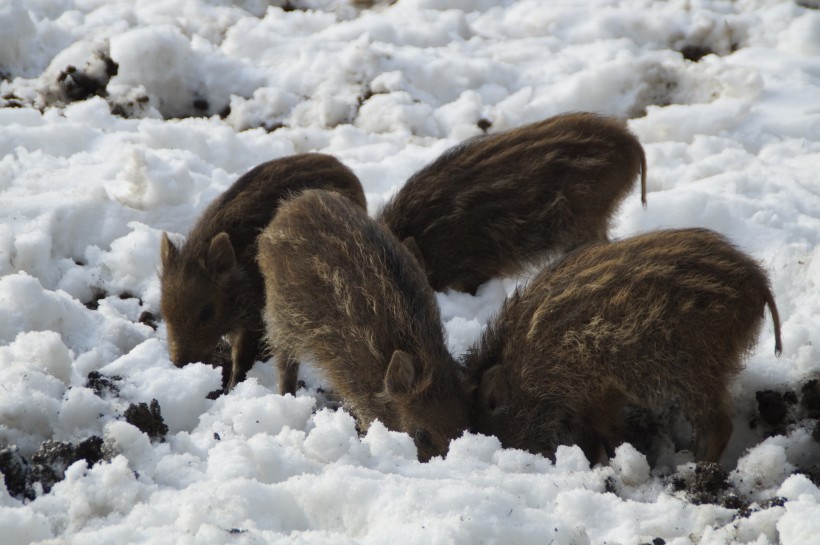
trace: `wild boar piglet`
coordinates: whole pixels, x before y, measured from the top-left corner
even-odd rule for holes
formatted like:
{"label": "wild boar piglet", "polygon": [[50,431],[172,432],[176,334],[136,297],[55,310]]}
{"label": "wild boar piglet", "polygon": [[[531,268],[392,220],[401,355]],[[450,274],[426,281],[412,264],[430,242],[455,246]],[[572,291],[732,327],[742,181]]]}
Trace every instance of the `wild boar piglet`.
{"label": "wild boar piglet", "polygon": [[447,349],[437,301],[421,269],[407,249],[386,229],[349,201],[327,191],[309,190],[283,204],[275,218],[259,237],[258,261],[265,279],[266,301],[264,314],[270,346],[278,361],[280,388],[289,393],[295,390],[299,359],[310,357],[365,429],[377,418],[389,429],[407,432],[415,441],[421,461],[446,453],[450,441],[467,427],[467,400],[458,366]]}
{"label": "wild boar piglet", "polygon": [[732,433],[731,402],[727,384],[741,369],[744,356],[753,348],[767,305],[773,318],[776,354],[781,352],[780,321],[767,276],[762,267],[719,235],[707,229],[683,229],[652,232],[616,242],[592,244],[569,254],[560,262],[538,274],[526,287],[518,289],[488,326],[479,343],[465,357],[469,383],[473,386],[472,413],[477,431],[498,436],[504,445],[552,455],[558,444],[579,444],[593,464],[616,445],[621,436],[617,415],[623,402],[654,409],[676,398],[695,429],[694,454],[697,460],[718,462]]}
{"label": "wild boar piglet", "polygon": [[264,303],[264,283],[256,261],[256,239],[259,233],[272,219],[283,199],[306,188],[322,188],[337,191],[361,209],[366,207],[364,192],[355,174],[336,159],[328,155],[315,153],[290,156],[263,163],[247,172],[205,209],[180,248],[175,246],[164,232],[161,242],[161,312],[166,323],[170,358],[175,365],[182,366],[194,362],[214,363],[220,339],[226,335],[231,345],[232,368],[226,385],[229,389],[242,380],[255,361],[264,354],[262,311]]}
{"label": "wild boar piglet", "polygon": [[474,293],[481,284],[496,276],[518,274],[529,264],[590,242],[607,240],[609,220],[640,174],[642,203],[646,202],[646,161],[642,145],[620,120],[589,113],[580,112],[560,115],[504,132],[470,139],[454,147],[413,175],[377,215],[414,253],[425,269],[432,287],[439,292],[447,288]]}

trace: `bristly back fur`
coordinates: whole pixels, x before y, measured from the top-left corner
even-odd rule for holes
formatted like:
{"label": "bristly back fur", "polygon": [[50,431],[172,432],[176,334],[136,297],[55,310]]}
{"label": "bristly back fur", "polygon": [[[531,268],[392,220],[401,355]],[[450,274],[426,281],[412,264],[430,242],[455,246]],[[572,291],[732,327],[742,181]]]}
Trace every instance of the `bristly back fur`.
{"label": "bristly back fur", "polygon": [[621,121],[589,113],[569,113],[494,135],[476,137],[450,149],[435,161],[414,174],[394,197],[383,207],[377,216],[402,240],[412,238],[418,246],[432,287],[440,291],[448,287],[473,293],[481,283],[495,276],[517,274],[525,266],[540,258],[594,241],[606,240],[610,219],[640,173],[642,202],[646,202],[646,158],[641,144]]}
{"label": "bristly back fur", "polygon": [[[612,243],[600,243],[581,248],[537,276],[527,287],[517,290],[488,327],[479,343],[465,358],[470,383],[477,388],[474,408],[478,430],[498,435],[504,445],[551,454],[559,443],[576,442],[584,427],[592,429],[587,435],[603,436],[602,441],[617,440],[617,424],[611,420],[622,402],[655,408],[676,397],[696,429],[696,457],[717,461],[732,430],[727,382],[740,371],[744,355],[753,347],[767,305],[774,322],[776,354],[781,350],[780,321],[765,271],[754,261],[717,234],[704,228],[657,231]],[[489,411],[481,404],[499,388],[510,392],[505,410]],[[501,369],[491,372],[495,384],[485,384],[485,375],[497,365]]]}
{"label": "bristly back fur", "polygon": [[[373,419],[379,419],[389,428],[419,435],[433,445],[418,444],[421,458],[443,453],[449,441],[466,427],[466,402],[457,365],[446,348],[438,304],[422,270],[404,246],[386,228],[343,199],[326,191],[309,190],[283,204],[277,216],[259,238],[259,263],[266,280],[266,320],[268,336],[279,365],[293,365],[292,360],[311,356],[366,429]],[[406,390],[398,394],[390,391],[390,385]],[[394,364],[402,371],[390,374]]]}
{"label": "bristly back fur", "polygon": [[165,236],[162,244],[161,310],[168,327],[169,347],[172,361],[179,366],[195,361],[210,361],[221,338],[227,334],[232,345],[233,367],[231,385],[244,378],[244,374],[261,355],[263,326],[261,315],[264,297],[264,284],[256,262],[256,237],[275,215],[281,201],[307,188],[326,188],[340,192],[363,210],[366,206],[364,192],[355,174],[336,159],[328,155],[314,153],[290,156],[261,164],[244,174],[227,190],[208,206],[192,229],[185,243],[177,249]]}

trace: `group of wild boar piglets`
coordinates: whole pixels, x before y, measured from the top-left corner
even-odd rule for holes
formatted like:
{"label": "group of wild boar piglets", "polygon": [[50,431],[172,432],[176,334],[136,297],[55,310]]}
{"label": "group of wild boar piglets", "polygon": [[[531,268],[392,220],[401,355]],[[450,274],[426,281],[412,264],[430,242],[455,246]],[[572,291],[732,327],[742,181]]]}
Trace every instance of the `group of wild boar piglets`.
{"label": "group of wild boar piglets", "polygon": [[[413,438],[421,461],[446,453],[450,441],[466,430],[497,436],[503,445],[552,456],[558,444],[578,444],[592,463],[605,460],[621,440],[620,409],[626,403],[655,409],[677,398],[695,430],[693,452],[697,460],[718,461],[733,430],[728,382],[741,368],[743,355],[753,346],[767,305],[774,321],[776,353],[781,351],[779,318],[765,270],[721,236],[706,229],[663,230],[609,243],[606,229],[614,212],[640,175],[642,201],[645,205],[646,163],[642,146],[621,121],[589,113],[570,113],[505,132],[468,139],[413,175],[373,219],[367,215],[365,196],[357,177],[334,157],[318,153],[295,155],[261,164],[241,177],[206,209],[180,248],[162,235],[161,303],[171,360],[178,367],[194,361],[212,362],[221,338],[226,337],[232,349],[227,391],[240,382],[257,359],[275,355],[281,393],[295,393],[300,359],[311,359],[365,430],[374,419]],[[553,261],[509,298],[459,364],[448,351],[434,290],[452,289],[474,293],[489,278],[516,274],[548,258]]]}

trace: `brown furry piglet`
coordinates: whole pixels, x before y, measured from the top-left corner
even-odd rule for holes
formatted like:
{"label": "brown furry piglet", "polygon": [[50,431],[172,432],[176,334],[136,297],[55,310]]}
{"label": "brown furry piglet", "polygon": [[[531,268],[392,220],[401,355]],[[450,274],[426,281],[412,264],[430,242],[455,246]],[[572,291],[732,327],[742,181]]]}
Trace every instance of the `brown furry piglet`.
{"label": "brown furry piglet", "polygon": [[753,347],[767,304],[773,318],[776,354],[781,353],[780,322],[766,273],[757,263],[713,231],[702,229],[657,231],[612,243],[598,243],[577,250],[518,290],[489,325],[480,342],[465,358],[470,383],[474,388],[474,424],[478,432],[496,435],[504,445],[552,455],[558,444],[578,443],[593,464],[620,438],[616,415],[624,402],[654,409],[676,397],[695,430],[694,454],[697,460],[718,462],[732,432],[731,401],[727,387],[730,379],[740,371],[744,355]]}
{"label": "brown furry piglet", "polygon": [[446,453],[450,441],[467,427],[467,401],[457,364],[448,351],[436,299],[420,267],[405,247],[385,228],[347,200],[327,191],[309,190],[282,205],[276,217],[260,236],[258,260],[265,279],[266,295],[265,318],[268,336],[279,368],[280,382],[288,392],[295,389],[299,358],[310,357],[365,429],[377,418],[389,429],[407,432],[414,438],[421,461]]}
{"label": "brown furry piglet", "polygon": [[190,233],[185,244],[178,248],[163,234],[161,246],[161,311],[166,322],[170,356],[173,363],[179,367],[192,362],[211,362],[221,338],[226,335],[231,345],[232,366],[228,389],[245,378],[247,372],[262,354],[264,327],[261,314],[264,304],[264,283],[256,262],[256,237],[274,216],[281,200],[306,188],[323,188],[337,191],[363,210],[366,206],[365,197],[358,179],[351,170],[329,155],[312,153],[285,157],[260,164],[242,176],[204,211]]}
{"label": "brown furry piglet", "polygon": [[606,241],[610,219],[640,173],[642,201],[645,205],[646,163],[642,145],[621,121],[589,113],[569,113],[493,135],[476,137],[454,147],[412,176],[377,215],[414,253],[425,268],[432,287],[439,292],[447,288],[474,293],[480,285],[494,276],[516,274],[533,261],[594,241]]}

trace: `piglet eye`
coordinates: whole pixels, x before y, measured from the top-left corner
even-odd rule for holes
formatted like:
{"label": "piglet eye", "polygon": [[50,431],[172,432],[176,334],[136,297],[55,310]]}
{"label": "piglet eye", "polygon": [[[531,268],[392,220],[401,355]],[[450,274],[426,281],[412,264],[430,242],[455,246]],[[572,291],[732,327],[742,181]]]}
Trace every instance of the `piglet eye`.
{"label": "piglet eye", "polygon": [[199,317],[200,322],[209,322],[213,319],[214,313],[214,308],[212,304],[207,304],[202,308],[200,312]]}

